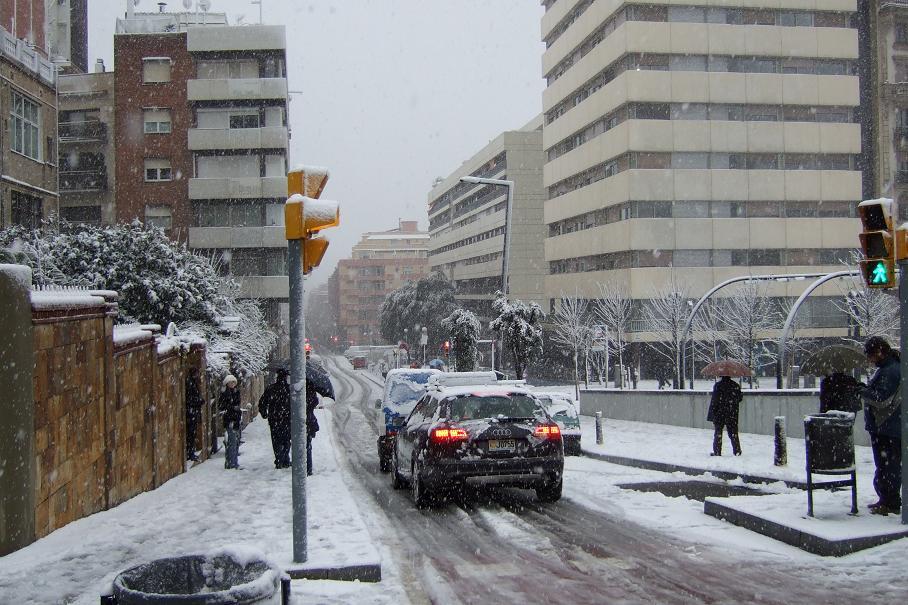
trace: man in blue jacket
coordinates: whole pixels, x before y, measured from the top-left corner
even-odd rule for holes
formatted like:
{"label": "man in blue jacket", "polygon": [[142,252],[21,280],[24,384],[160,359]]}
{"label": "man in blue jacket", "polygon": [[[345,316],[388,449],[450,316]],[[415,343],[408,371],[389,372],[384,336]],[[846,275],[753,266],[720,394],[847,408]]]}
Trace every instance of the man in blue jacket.
{"label": "man in blue jacket", "polygon": [[901,505],[901,430],[900,387],[901,377],[899,353],[893,350],[883,337],[875,336],[868,339],[863,347],[866,358],[878,368],[866,386],[860,390],[865,403],[865,427],[869,434],[876,468],[874,479],[874,487],[879,497],[879,501],[869,506],[873,514],[885,515],[899,512]]}

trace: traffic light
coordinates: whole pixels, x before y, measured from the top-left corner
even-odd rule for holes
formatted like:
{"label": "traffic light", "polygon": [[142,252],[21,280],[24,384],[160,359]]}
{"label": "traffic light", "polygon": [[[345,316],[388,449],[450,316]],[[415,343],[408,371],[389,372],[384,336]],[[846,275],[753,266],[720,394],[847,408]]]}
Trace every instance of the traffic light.
{"label": "traffic light", "polygon": [[895,231],[893,224],[893,203],[891,199],[884,198],[880,199],[863,201],[857,206],[863,229],[859,237],[864,257],[860,264],[862,274],[868,288],[896,288],[895,263],[898,258],[908,257],[908,252],[905,248],[905,230]]}
{"label": "traffic light", "polygon": [[320,263],[328,247],[328,240],[314,235],[323,229],[339,225],[339,206],[337,202],[317,199],[323,191],[328,179],[327,168],[301,166],[288,172],[288,191],[289,197],[285,205],[285,221],[286,239],[291,240],[303,240],[301,248],[303,273],[307,274]]}

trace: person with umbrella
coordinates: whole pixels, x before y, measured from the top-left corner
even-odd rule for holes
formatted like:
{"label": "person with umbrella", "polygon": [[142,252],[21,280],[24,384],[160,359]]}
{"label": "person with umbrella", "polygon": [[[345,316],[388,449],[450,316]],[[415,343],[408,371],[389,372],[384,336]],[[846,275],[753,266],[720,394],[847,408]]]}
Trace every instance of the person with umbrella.
{"label": "person with umbrella", "polygon": [[714,429],[713,450],[710,456],[722,456],[722,439],[723,428],[727,431],[735,457],[742,454],[738,431],[739,405],[743,398],[740,385],[727,376],[723,376],[714,386],[706,420],[714,422]]}
{"label": "person with umbrella", "polygon": [[860,350],[849,346],[841,345],[834,345],[825,347],[814,353],[806,360],[801,369],[802,373],[817,376],[823,376],[820,383],[820,413],[824,413],[834,410],[855,413],[862,408],[859,391],[861,384],[846,372],[863,367],[866,361]]}
{"label": "person with umbrella", "polygon": [[285,367],[277,370],[276,380],[266,388],[259,402],[259,410],[263,418],[268,421],[271,434],[275,469],[290,468],[291,426],[291,393],[289,383],[289,372]]}
{"label": "person with umbrella", "polygon": [[873,483],[880,500],[869,506],[871,513],[882,515],[899,512],[901,507],[901,428],[900,387],[901,377],[899,352],[894,351],[884,337],[874,336],[865,341],[864,350],[867,359],[878,368],[866,385],[859,390],[865,402],[865,427],[869,434],[876,469]]}

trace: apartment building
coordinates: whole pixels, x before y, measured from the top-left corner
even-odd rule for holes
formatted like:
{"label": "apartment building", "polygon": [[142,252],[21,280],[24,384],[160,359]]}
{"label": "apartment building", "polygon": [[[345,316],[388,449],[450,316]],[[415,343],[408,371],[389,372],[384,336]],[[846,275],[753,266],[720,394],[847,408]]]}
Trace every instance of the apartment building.
{"label": "apartment building", "polygon": [[116,223],[115,195],[116,153],[114,142],[115,123],[114,114],[114,72],[104,72],[104,64],[99,61],[96,73],[60,75],[58,81],[58,129],[60,217],[70,222],[98,225]]}
{"label": "apartment building", "polygon": [[241,297],[261,299],[270,324],[285,334],[289,288],[286,275],[287,251],[283,225],[283,206],[287,193],[287,159],[289,139],[287,120],[286,40],[284,26],[229,26],[223,14],[149,13],[118,19],[115,39],[116,182],[116,217],[119,223],[137,219],[163,227],[172,238],[187,242],[190,248],[208,253],[239,282]]}
{"label": "apartment building", "polygon": [[19,17],[18,21],[9,18],[13,12],[4,1],[2,25],[0,29],[0,111],[3,127],[0,131],[0,228],[12,225],[21,225],[32,228],[58,211],[56,142],[57,106],[55,90],[56,73],[54,66],[42,52],[43,35],[41,26],[24,38],[18,37],[13,31],[23,31],[23,23],[28,23],[29,12],[23,10],[16,13]]}
{"label": "apartment building", "polygon": [[329,300],[337,300],[338,308],[337,327],[341,341],[359,345],[381,344],[380,325],[380,311],[386,295],[402,286],[407,282],[419,280],[428,274],[428,251],[429,233],[418,230],[417,221],[399,221],[398,228],[386,231],[365,233],[352,250],[352,258],[339,260],[337,271],[337,295],[328,290]]}
{"label": "apartment building", "polygon": [[[544,0],[543,36],[544,113],[545,259],[550,269],[545,288],[549,299],[574,290],[591,297],[598,295],[598,282],[615,282],[640,302],[674,279],[697,298],[718,282],[744,274],[778,274],[839,269],[857,243],[856,205],[862,194],[858,61],[859,50],[855,0],[741,0],[733,3],[713,1]],[[838,325],[843,319],[829,297],[813,297],[804,312],[809,326]],[[803,280],[771,284],[772,297],[794,297],[804,290]],[[818,292],[831,296],[840,294],[835,284]]]}
{"label": "apartment building", "polygon": [[[439,180],[428,194],[429,232],[429,264],[431,271],[443,272],[455,286],[458,303],[486,320],[492,316],[491,304],[496,290],[503,290],[503,267],[506,225],[510,222],[508,294],[511,298],[537,303],[546,308],[544,290],[547,270],[542,243],[545,236],[543,217],[544,195],[542,177],[543,163],[541,117],[537,117],[521,129],[503,132],[446,178]],[[464,175],[515,181],[511,215],[507,217],[507,187],[491,184],[473,184],[459,181]]]}

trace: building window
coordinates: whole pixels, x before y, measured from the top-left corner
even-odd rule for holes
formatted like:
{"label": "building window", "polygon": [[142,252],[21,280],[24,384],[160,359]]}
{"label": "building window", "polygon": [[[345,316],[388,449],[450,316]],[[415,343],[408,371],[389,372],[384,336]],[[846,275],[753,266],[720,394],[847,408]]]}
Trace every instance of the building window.
{"label": "building window", "polygon": [[13,224],[20,225],[32,229],[36,229],[40,227],[43,216],[42,209],[42,199],[38,197],[29,195],[18,191],[11,191],[11,218]]}
{"label": "building window", "polygon": [[253,113],[243,114],[233,114],[229,116],[229,127],[232,129],[259,128],[260,126],[260,117],[258,112]]}
{"label": "building window", "polygon": [[97,225],[101,224],[101,206],[93,205],[95,206],[80,206],[64,207],[60,209],[61,217],[65,220],[71,223],[81,223]]}
{"label": "building window", "polygon": [[145,205],[145,225],[160,228],[164,230],[170,230],[172,226],[172,214],[170,206],[156,205]]}
{"label": "building window", "polygon": [[25,96],[13,91],[12,96],[11,125],[11,149],[16,152],[41,162],[40,108],[39,104]]}
{"label": "building window", "polygon": [[143,63],[143,83],[163,83],[171,81],[171,59],[168,57],[146,57],[142,59]]}
{"label": "building window", "polygon": [[901,44],[908,44],[908,23],[898,23],[895,27],[895,35],[896,43]]}
{"label": "building window", "polygon": [[149,108],[144,110],[144,130],[145,134],[166,133],[171,133],[171,111],[168,109]]}
{"label": "building window", "polygon": [[147,158],[144,163],[145,169],[145,181],[150,182],[168,181],[172,180],[172,171],[170,159],[151,159]]}
{"label": "building window", "polygon": [[198,79],[222,79],[255,78],[259,78],[259,69],[258,62],[254,60],[203,60],[198,62],[197,67],[197,75]]}

